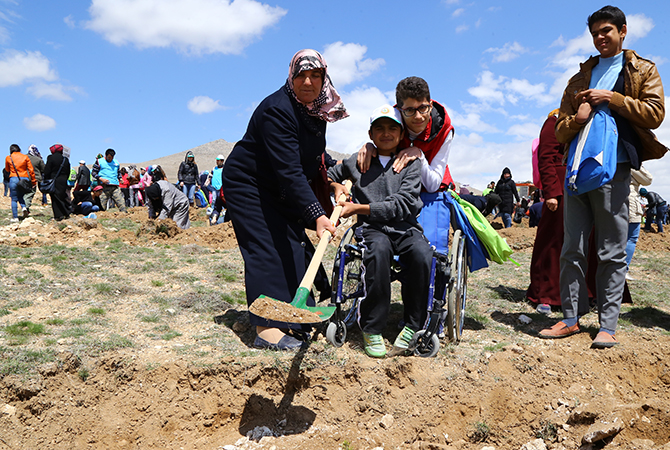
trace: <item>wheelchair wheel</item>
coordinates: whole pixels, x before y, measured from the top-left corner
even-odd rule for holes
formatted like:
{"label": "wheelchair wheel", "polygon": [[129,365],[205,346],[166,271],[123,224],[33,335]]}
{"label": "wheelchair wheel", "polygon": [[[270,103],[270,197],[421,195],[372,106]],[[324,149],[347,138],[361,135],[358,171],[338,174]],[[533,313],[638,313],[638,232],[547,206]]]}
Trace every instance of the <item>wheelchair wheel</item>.
{"label": "wheelchair wheel", "polygon": [[[331,318],[326,330],[326,337],[331,344],[338,347],[342,346],[346,338],[346,328],[354,324],[356,317],[356,303],[361,294],[361,276],[362,270],[361,266],[362,260],[360,253],[355,249],[354,234],[354,228],[349,228],[343,236],[337,251],[333,267],[332,278],[332,292],[331,305],[337,306],[337,311]],[[345,264],[341,272],[341,264]]]}
{"label": "wheelchair wheel", "polygon": [[347,326],[342,322],[330,322],[326,329],[326,337],[329,342],[336,347],[341,347],[346,340],[347,332]]}
{"label": "wheelchair wheel", "polygon": [[412,343],[417,346],[414,351],[414,355],[427,358],[434,357],[438,353],[440,345],[439,339],[437,334],[433,334],[429,342],[426,343],[420,342],[421,338],[426,332],[426,330],[418,330],[415,334],[412,340]]}
{"label": "wheelchair wheel", "polygon": [[467,289],[467,251],[465,243],[465,239],[460,230],[456,230],[454,233],[450,256],[452,277],[454,281],[449,291],[448,298],[448,312],[447,321],[448,325],[447,329],[449,338],[452,342],[459,342],[462,334],[465,316],[465,312]]}

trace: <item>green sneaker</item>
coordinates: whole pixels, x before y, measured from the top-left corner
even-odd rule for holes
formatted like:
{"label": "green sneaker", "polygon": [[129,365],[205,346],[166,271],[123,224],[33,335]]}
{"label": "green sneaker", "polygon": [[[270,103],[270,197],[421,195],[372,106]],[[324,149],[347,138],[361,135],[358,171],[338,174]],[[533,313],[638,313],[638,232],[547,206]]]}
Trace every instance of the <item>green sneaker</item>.
{"label": "green sneaker", "polygon": [[377,358],[381,358],[385,356],[387,351],[383,340],[382,336],[378,334],[371,334],[363,333],[365,345],[365,351],[369,356]]}
{"label": "green sneaker", "polygon": [[409,345],[409,344],[413,337],[416,332],[410,328],[405,326],[399,334],[394,342],[393,347],[390,353],[390,356],[406,355]]}

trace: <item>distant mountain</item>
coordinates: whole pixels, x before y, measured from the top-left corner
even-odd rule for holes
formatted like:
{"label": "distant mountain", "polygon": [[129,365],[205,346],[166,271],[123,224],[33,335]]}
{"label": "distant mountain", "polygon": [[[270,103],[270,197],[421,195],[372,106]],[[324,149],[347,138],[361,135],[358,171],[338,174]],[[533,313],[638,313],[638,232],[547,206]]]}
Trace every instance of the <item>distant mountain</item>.
{"label": "distant mountain", "polygon": [[[224,159],[227,159],[235,144],[228,142],[223,139],[219,139],[191,149],[195,156],[195,161],[200,171],[211,170],[216,164],[216,157],[220,154],[224,156]],[[146,167],[155,164],[160,165],[165,171],[170,181],[177,182],[177,174],[180,163],[184,161],[187,151],[186,151],[139,163],[132,163],[140,167]],[[339,159],[344,159],[350,156],[329,150],[327,152],[334,158]],[[126,166],[130,163],[122,163],[121,166]]]}

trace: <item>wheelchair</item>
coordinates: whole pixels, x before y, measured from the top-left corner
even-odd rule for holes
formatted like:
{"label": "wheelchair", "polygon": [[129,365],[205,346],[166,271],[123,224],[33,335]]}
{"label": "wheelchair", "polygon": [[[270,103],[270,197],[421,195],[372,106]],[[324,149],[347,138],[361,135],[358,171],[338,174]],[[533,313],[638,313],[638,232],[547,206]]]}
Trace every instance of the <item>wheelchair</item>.
{"label": "wheelchair", "polygon": [[[446,255],[434,250],[431,267],[428,306],[428,317],[423,329],[416,332],[411,342],[408,350],[416,356],[425,357],[433,357],[438,353],[440,345],[439,335],[441,323],[445,323],[446,335],[451,342],[458,343],[461,337],[464,323],[467,291],[467,254],[465,238],[460,230],[456,230],[453,235],[449,253]],[[338,247],[333,268],[331,305],[336,308],[326,328],[326,339],[336,347],[342,346],[346,340],[347,330],[357,322],[358,307],[364,296],[364,285],[362,277],[362,250],[355,241],[354,226],[346,230]],[[402,268],[397,260],[393,260],[392,280],[402,279]]]}

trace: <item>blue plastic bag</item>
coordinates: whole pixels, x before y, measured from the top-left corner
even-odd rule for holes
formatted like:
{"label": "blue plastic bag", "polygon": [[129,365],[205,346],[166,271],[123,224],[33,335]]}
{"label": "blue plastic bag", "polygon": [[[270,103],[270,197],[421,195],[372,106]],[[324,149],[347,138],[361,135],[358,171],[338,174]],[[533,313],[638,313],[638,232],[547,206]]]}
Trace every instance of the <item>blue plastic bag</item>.
{"label": "blue plastic bag", "polygon": [[567,164],[565,187],[566,192],[570,195],[582,194],[598,188],[612,180],[616,171],[617,161],[618,133],[615,120],[612,116],[601,110],[597,110],[592,114],[587,123],[573,140],[570,145]]}

